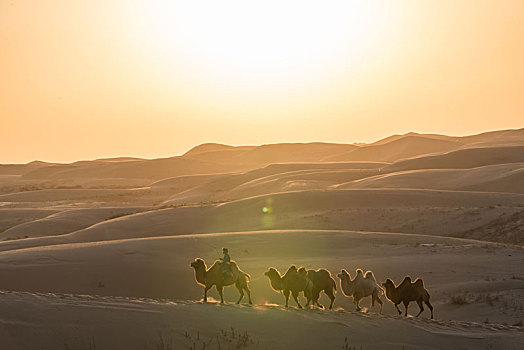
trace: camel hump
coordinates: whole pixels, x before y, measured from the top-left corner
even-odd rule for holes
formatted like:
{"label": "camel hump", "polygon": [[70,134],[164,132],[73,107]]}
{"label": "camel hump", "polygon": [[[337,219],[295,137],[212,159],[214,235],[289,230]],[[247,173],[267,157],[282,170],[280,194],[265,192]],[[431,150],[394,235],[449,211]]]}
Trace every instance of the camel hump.
{"label": "camel hump", "polygon": [[240,270],[238,267],[238,266],[235,261],[231,260],[230,262],[225,262],[218,260],[216,260],[214,264],[213,264],[211,268],[221,268],[223,265],[224,264],[228,265],[229,267],[232,271],[236,271]]}
{"label": "camel hump", "polygon": [[411,284],[411,278],[410,276],[406,276],[403,280],[399,285],[398,288],[408,286],[412,285]]}
{"label": "camel hump", "polygon": [[424,284],[422,279],[418,278],[418,280],[417,278],[413,284],[420,287],[424,288]]}
{"label": "camel hump", "polygon": [[375,277],[372,271],[367,271],[365,275],[365,278],[368,279],[375,280]]}

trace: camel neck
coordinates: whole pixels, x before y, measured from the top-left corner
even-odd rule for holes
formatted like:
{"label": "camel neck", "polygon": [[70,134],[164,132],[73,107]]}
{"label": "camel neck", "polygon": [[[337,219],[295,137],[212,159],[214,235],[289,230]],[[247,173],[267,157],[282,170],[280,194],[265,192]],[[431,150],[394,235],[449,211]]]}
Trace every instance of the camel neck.
{"label": "camel neck", "polygon": [[270,278],[270,280],[272,287],[276,290],[282,290],[282,278],[280,275],[276,274],[275,274],[273,278]]}
{"label": "camel neck", "polygon": [[392,286],[394,287],[386,288],[386,297],[392,301],[396,302],[399,299],[397,293],[397,288],[396,286]]}
{"label": "camel neck", "polygon": [[349,278],[347,279],[341,279],[341,288],[344,294],[348,296],[352,295],[352,292],[350,288],[353,283],[354,282],[349,279]]}
{"label": "camel neck", "polygon": [[205,279],[206,271],[205,267],[200,267],[202,268],[196,268],[195,271],[195,276],[197,281],[202,284],[205,284]]}

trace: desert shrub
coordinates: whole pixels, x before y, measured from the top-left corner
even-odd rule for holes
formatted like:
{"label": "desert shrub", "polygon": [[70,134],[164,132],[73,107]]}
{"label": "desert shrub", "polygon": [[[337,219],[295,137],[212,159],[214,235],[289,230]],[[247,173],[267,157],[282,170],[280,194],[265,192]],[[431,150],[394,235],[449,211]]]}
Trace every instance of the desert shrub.
{"label": "desert shrub", "polygon": [[451,304],[456,305],[464,305],[469,304],[469,302],[465,296],[463,295],[456,295],[451,297]]}
{"label": "desert shrub", "polygon": [[349,342],[349,341],[348,337],[345,337],[344,342],[343,346],[342,344],[342,349],[347,350],[362,350],[362,346],[361,345],[358,349],[356,346],[352,346]]}

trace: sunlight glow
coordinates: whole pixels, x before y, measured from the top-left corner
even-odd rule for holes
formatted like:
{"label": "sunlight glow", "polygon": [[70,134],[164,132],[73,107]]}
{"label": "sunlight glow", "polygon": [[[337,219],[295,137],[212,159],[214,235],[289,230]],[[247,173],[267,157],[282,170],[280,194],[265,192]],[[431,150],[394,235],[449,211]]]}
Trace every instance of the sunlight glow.
{"label": "sunlight glow", "polygon": [[220,82],[234,80],[273,84],[285,82],[309,80],[332,69],[334,65],[349,65],[363,62],[385,43],[379,41],[380,34],[385,25],[387,6],[371,1],[333,1],[323,2],[291,1],[166,1],[145,2],[143,11],[147,35],[157,50],[161,50],[167,60],[183,64],[188,70],[196,70]]}

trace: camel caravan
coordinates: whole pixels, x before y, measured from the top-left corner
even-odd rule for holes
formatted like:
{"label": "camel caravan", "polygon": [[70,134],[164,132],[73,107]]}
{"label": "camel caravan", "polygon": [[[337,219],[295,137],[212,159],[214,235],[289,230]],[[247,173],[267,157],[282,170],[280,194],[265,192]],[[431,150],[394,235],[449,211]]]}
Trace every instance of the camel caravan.
{"label": "camel caravan", "polygon": [[[408,307],[410,302],[416,302],[420,308],[416,318],[424,311],[423,303],[427,305],[430,311],[433,320],[433,308],[429,300],[430,296],[424,285],[422,279],[416,279],[413,283],[408,275],[397,287],[389,277],[382,285],[378,284],[372,271],[364,272],[360,269],[356,269],[354,279],[344,268],[336,275],[339,279],[342,294],[353,299],[357,311],[361,311],[360,302],[363,298],[370,297],[370,308],[375,307],[375,302],[379,304],[381,314],[384,302],[380,297],[384,294],[389,301],[393,303],[400,316],[402,313],[398,306],[401,302],[404,306],[405,310],[404,316],[407,316]],[[289,297],[292,296],[298,308],[303,308],[298,299],[301,292],[307,301],[305,306],[324,308],[319,302],[320,295],[322,291],[330,300],[329,310],[333,308],[337,288],[336,283],[329,271],[325,269],[309,270],[304,267],[299,268],[295,265],[291,265],[283,275],[272,266],[263,274],[268,277],[271,288],[275,291],[283,294],[285,298],[285,307],[289,306]],[[204,286],[204,294],[203,301],[207,302],[207,293],[214,285],[220,295],[221,303],[224,303],[223,292],[223,287],[233,285],[238,289],[240,296],[236,303],[239,304],[247,293],[249,304],[252,304],[251,293],[249,286],[250,275],[240,270],[235,262],[230,259],[226,248],[223,248],[224,258],[220,258],[208,269],[204,261],[198,257],[189,265],[195,269],[195,278],[198,284]]]}

